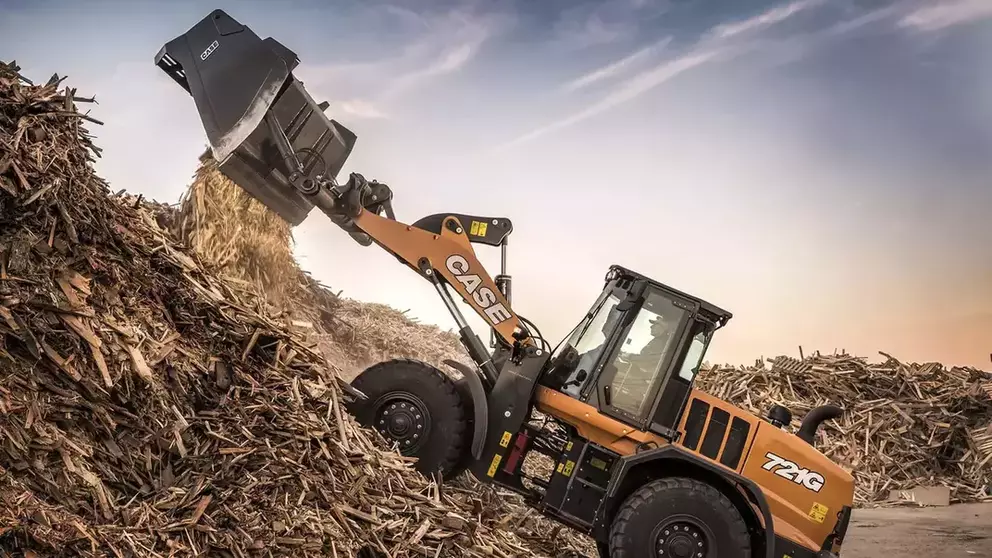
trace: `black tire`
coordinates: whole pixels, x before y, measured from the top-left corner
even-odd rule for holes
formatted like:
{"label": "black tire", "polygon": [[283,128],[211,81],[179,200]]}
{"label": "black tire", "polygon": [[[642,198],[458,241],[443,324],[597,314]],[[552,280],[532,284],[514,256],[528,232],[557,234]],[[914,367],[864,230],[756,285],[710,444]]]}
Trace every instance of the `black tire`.
{"label": "black tire", "polygon": [[460,458],[451,468],[450,472],[445,474],[445,479],[454,479],[471,466],[473,458],[471,451],[474,433],[474,404],[471,392],[467,382],[463,380],[459,381],[452,380],[459,395],[463,403],[463,408],[465,420],[465,447]]}
{"label": "black tire", "polygon": [[633,558],[645,556],[663,556],[670,558],[751,558],[749,529],[739,511],[725,495],[714,487],[694,479],[674,477],[657,480],[643,486],[629,496],[619,510],[611,528],[610,543],[610,558]]}
{"label": "black tire", "polygon": [[439,472],[445,480],[458,474],[463,466],[465,454],[469,453],[471,432],[468,428],[466,405],[451,378],[430,364],[408,359],[396,359],[373,365],[361,373],[351,382],[352,386],[361,391],[368,397],[368,401],[351,403],[347,409],[363,427],[377,429],[390,443],[397,442],[402,455],[419,458],[414,467],[428,477]]}

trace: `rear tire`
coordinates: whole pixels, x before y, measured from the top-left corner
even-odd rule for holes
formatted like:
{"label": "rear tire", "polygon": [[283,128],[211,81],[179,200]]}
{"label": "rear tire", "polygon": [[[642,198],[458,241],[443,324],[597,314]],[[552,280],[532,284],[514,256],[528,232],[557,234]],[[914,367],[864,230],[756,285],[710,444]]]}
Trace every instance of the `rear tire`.
{"label": "rear tire", "polygon": [[348,404],[348,410],[360,425],[378,430],[389,443],[397,443],[401,454],[418,458],[415,469],[428,476],[439,473],[447,480],[460,473],[471,443],[466,410],[467,406],[451,378],[433,366],[415,360],[395,359],[371,366],[356,377],[350,384],[365,394],[369,399]]}
{"label": "rear tire", "polygon": [[721,492],[712,486],[693,479],[676,477],[656,480],[638,489],[621,506],[612,525],[609,545],[611,558],[632,558],[644,556],[663,556],[670,558],[751,558],[750,539],[746,523],[734,504]]}

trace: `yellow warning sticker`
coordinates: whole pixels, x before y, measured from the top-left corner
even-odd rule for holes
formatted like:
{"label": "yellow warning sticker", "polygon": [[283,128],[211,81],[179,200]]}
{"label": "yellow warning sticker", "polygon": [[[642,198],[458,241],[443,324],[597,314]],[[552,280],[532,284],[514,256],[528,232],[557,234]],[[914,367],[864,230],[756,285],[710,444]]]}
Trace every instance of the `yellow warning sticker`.
{"label": "yellow warning sticker", "polygon": [[568,460],[565,465],[562,474],[566,476],[570,476],[574,467],[575,463],[573,461],[569,460]]}
{"label": "yellow warning sticker", "polygon": [[819,503],[814,502],[814,503],[808,515],[812,520],[818,523],[823,523],[825,520],[828,511],[827,507]]}
{"label": "yellow warning sticker", "polygon": [[573,446],[573,442],[571,441],[569,441],[566,446],[565,450],[568,451],[570,451],[571,450]]}
{"label": "yellow warning sticker", "polygon": [[500,454],[496,454],[493,459],[487,473],[488,477],[494,477],[497,470],[502,457]]}
{"label": "yellow warning sticker", "polygon": [[487,232],[488,224],[489,223],[477,221],[472,221],[470,227],[470,234],[474,236],[485,236]]}
{"label": "yellow warning sticker", "polygon": [[510,432],[506,430],[502,436],[500,443],[500,446],[505,448],[509,446],[508,445],[512,437]]}
{"label": "yellow warning sticker", "polygon": [[564,464],[565,463],[558,463],[556,470],[556,472],[560,474],[563,472]]}

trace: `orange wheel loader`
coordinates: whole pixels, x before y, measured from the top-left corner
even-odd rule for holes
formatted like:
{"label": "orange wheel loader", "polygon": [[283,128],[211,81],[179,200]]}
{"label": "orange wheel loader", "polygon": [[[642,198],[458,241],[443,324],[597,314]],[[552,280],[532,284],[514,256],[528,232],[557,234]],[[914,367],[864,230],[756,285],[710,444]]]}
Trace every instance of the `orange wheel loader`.
{"label": "orange wheel loader", "polygon": [[[731,312],[616,264],[606,272],[603,290],[567,337],[554,347],[511,306],[511,279],[506,270],[507,239],[513,228],[508,218],[447,213],[429,215],[409,225],[394,218],[391,188],[352,172],[344,182],[336,179],[356,140],[356,134],[325,115],[327,103],[316,103],[293,73],[299,62],[295,53],[272,38],[263,39],[223,11],[217,9],[161,49],[154,62],[192,96],[220,171],[295,227],[316,207],[363,246],[378,245],[433,285],[452,315],[474,367],[448,360],[449,372],[421,362],[397,359],[373,365],[353,380],[349,410],[361,424],[377,430],[405,455],[415,456],[421,473],[448,478],[467,471],[480,481],[522,494],[541,513],[594,538],[603,557],[748,558],[838,557],[852,513],[854,478],[814,446],[819,424],[844,412],[827,405],[808,412],[795,435],[786,429],[793,421],[789,410],[775,405],[761,418],[692,387],[714,333],[729,322]],[[494,340],[488,347],[465,321],[451,290],[486,321]],[[475,256],[476,244],[502,249],[501,272],[493,279]],[[522,465],[530,455],[543,455],[554,464],[546,474],[528,474]]]}

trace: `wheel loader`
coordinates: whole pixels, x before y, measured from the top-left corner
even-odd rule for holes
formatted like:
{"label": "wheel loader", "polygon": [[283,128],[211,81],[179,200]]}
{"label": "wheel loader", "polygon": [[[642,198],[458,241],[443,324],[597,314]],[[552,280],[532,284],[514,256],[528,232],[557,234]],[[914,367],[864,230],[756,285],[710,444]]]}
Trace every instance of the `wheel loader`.
{"label": "wheel loader", "polygon": [[[832,405],[809,411],[794,434],[790,410],[775,405],[761,418],[693,387],[712,336],[733,317],[729,311],[617,264],[607,270],[602,290],[568,336],[554,347],[511,304],[511,278],[506,269],[507,240],[514,227],[509,218],[449,213],[430,215],[408,224],[394,218],[391,187],[356,173],[337,179],[358,138],[352,131],[324,114],[329,104],[316,102],[293,72],[300,62],[295,52],[270,37],[264,39],[223,11],[217,9],[160,49],[154,63],[191,95],[220,171],[295,227],[316,207],[363,246],[378,245],[433,286],[455,321],[473,367],[449,359],[446,371],[419,361],[396,359],[373,365],[352,381],[348,409],[363,426],[376,429],[405,455],[415,457],[418,470],[444,480],[467,471],[477,479],[520,494],[539,512],[595,539],[600,555],[616,558],[659,556],[704,558],[769,557],[839,557],[853,506],[854,478],[814,447],[819,425],[844,413]],[[494,279],[476,258],[475,245],[499,248],[502,255],[501,271]],[[487,345],[467,323],[451,290],[486,322],[492,341]],[[528,472],[524,461],[554,463],[543,472]]]}

